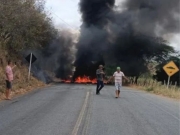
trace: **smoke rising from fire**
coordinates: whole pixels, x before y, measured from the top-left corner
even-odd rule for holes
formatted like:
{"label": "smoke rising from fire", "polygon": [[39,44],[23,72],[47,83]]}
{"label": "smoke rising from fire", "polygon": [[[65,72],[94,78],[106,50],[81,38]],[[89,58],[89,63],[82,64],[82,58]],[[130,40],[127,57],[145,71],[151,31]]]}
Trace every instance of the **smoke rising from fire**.
{"label": "smoke rising from fire", "polygon": [[124,4],[125,8],[126,6],[126,11],[131,12],[135,19],[133,23],[136,31],[140,31],[144,33],[155,34],[159,36],[162,36],[163,34],[174,33],[179,33],[179,21],[180,17],[179,12],[180,11],[179,4],[179,0],[170,0],[172,1],[166,0],[127,0]]}
{"label": "smoke rising from fire", "polygon": [[[33,50],[32,52],[37,56],[38,60],[33,65],[32,70],[34,75],[45,82],[50,82],[53,76],[49,73],[54,73],[55,76],[59,78],[66,79],[71,73],[73,60],[76,60],[74,64],[76,67],[75,78],[86,75],[86,76],[90,76],[90,79],[95,77],[95,71],[99,64],[117,66],[121,66],[124,72],[131,70],[135,77],[139,71],[134,67],[140,66],[139,68],[142,72],[146,72],[146,65],[142,64],[145,60],[141,58],[150,58],[149,56],[153,52],[156,56],[156,49],[160,49],[159,45],[164,45],[163,41],[155,38],[158,37],[167,37],[167,35],[171,35],[179,33],[179,23],[180,18],[179,11],[179,0],[127,0],[122,2],[120,6],[115,6],[115,0],[80,0],[79,4],[83,22],[81,27],[79,40],[77,44],[72,40],[74,39],[68,31],[59,32],[61,33],[49,46],[42,50]],[[74,48],[75,44],[76,44],[77,50],[77,54]]]}
{"label": "smoke rising from fire", "polygon": [[74,38],[72,33],[66,30],[58,32],[60,33],[60,34],[56,36],[56,40],[55,38],[50,45],[43,49],[39,50],[29,50],[24,52],[23,56],[25,57],[30,53],[32,52],[37,58],[37,60],[36,62],[32,64],[32,71],[33,75],[42,81],[46,83],[49,83],[53,81],[53,78],[57,77],[58,78],[65,79],[70,75],[72,74],[72,66],[73,62],[75,59],[75,45]]}
{"label": "smoke rising from fire", "polygon": [[[146,57],[150,54],[145,53],[143,49],[141,54],[136,54],[136,50],[138,53],[140,48],[149,48],[148,53],[155,51],[153,48],[162,44],[164,45],[164,42],[161,40],[163,43],[157,43],[156,37],[162,37],[167,34],[178,33],[179,31],[180,16],[179,13],[179,0],[171,0],[173,1],[165,0],[128,0],[124,1],[119,11],[117,7],[115,9],[115,0],[80,0],[80,9],[82,16],[83,23],[81,27],[81,35],[77,47],[76,61],[75,66],[76,64],[78,74],[88,74],[88,69],[92,69],[94,73],[98,64],[106,63],[107,64],[111,64],[120,62],[121,64],[132,59],[134,61],[138,61],[138,58]],[[124,57],[118,54],[123,52]],[[93,68],[92,67],[93,64],[92,61],[96,63]],[[129,52],[133,48],[134,52]],[[138,64],[136,63],[132,67]],[[131,54],[127,56],[126,54]]]}

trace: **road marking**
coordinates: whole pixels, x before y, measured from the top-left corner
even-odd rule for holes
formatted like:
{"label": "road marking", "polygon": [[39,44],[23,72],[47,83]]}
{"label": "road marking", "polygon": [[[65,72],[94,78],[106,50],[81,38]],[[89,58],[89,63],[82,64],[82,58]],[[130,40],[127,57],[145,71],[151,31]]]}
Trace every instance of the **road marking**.
{"label": "road marking", "polygon": [[88,134],[88,130],[90,122],[91,116],[92,107],[91,103],[93,102],[90,102],[94,99],[92,98],[93,96],[92,90],[90,93],[89,103],[87,109],[87,114],[86,119],[84,125],[83,132],[82,130],[82,135],[87,135]]}
{"label": "road marking", "polygon": [[91,93],[87,92],[85,100],[79,115],[78,119],[72,132],[72,135],[77,135],[80,125],[82,121],[82,119],[84,115],[86,107],[88,102],[89,96],[89,94]]}

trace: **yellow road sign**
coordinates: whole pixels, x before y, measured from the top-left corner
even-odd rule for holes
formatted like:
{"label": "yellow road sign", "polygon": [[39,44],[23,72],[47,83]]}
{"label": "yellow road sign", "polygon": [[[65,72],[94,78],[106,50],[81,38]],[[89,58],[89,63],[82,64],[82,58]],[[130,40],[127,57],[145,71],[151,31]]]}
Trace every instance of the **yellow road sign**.
{"label": "yellow road sign", "polygon": [[179,71],[179,69],[173,61],[170,62],[163,67],[164,71],[166,72],[168,76],[172,76],[173,75]]}

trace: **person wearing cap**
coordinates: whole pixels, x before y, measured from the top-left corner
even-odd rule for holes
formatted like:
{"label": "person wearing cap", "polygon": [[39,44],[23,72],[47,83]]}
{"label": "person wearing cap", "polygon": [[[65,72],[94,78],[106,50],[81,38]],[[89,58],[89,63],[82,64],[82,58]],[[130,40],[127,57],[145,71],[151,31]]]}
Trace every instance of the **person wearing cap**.
{"label": "person wearing cap", "polygon": [[115,71],[113,75],[115,83],[116,92],[115,95],[116,93],[116,98],[119,98],[120,96],[120,90],[122,86],[122,78],[125,78],[128,82],[128,78],[126,77],[125,76],[123,72],[122,72],[120,67],[117,67],[117,71],[116,72]]}
{"label": "person wearing cap", "polygon": [[105,74],[103,70],[103,65],[99,65],[99,69],[96,70],[97,83],[96,92],[97,95],[100,94],[101,89],[104,87],[103,78]]}

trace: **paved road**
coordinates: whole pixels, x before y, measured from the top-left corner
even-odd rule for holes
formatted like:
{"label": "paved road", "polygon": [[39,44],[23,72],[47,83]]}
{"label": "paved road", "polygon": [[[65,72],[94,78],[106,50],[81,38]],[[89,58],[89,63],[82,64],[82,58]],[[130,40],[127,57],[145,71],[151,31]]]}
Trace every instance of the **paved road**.
{"label": "paved road", "polygon": [[110,86],[106,86],[101,93],[101,95],[95,95],[95,85],[74,85],[60,84],[33,92],[27,95],[15,99],[11,101],[4,101],[0,103],[0,135],[180,135],[180,130],[179,102],[173,100],[139,91],[132,90],[128,88],[123,88],[121,94],[121,98],[115,100],[114,93],[114,87]]}

